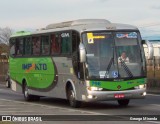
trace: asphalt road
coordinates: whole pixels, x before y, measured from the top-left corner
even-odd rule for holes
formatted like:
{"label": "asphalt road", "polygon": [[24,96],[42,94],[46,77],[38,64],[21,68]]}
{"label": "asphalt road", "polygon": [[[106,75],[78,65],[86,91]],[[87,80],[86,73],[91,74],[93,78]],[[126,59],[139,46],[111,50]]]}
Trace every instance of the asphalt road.
{"label": "asphalt road", "polygon": [[[84,122],[88,124],[99,123],[106,123],[106,121],[94,121],[94,117],[92,116],[90,118],[90,115],[102,115],[100,117],[107,115],[106,117],[110,120],[112,118],[116,120],[114,121],[107,121],[107,123],[111,123],[112,124],[117,123],[116,118],[119,120],[123,118],[127,118],[128,120],[128,115],[131,120],[134,118],[135,119],[139,119],[145,117],[152,117],[150,118],[156,117],[160,118],[160,95],[156,94],[148,94],[145,99],[133,100],[132,99],[128,107],[120,107],[116,101],[110,101],[91,103],[83,103],[82,107],[77,109],[71,108],[66,100],[51,98],[42,97],[40,101],[28,102],[24,101],[23,96],[24,95],[15,92],[10,89],[6,88],[5,87],[4,85],[0,85],[0,115],[15,115],[19,116],[24,115],[64,115],[72,115],[68,117],[73,117],[76,115],[83,115],[78,118],[89,116],[87,117],[92,119],[91,120],[86,122]],[[131,123],[151,123],[160,124],[160,121],[148,120],[144,121],[129,121]],[[73,122],[68,121],[64,121],[64,123],[67,124],[72,124]],[[62,123],[63,121],[56,121],[56,124]],[[124,121],[119,121],[119,123],[128,123],[128,121],[123,122]],[[82,120],[77,123],[84,123]],[[49,123],[51,122],[47,122],[45,123]],[[138,116],[133,116],[136,115]]]}

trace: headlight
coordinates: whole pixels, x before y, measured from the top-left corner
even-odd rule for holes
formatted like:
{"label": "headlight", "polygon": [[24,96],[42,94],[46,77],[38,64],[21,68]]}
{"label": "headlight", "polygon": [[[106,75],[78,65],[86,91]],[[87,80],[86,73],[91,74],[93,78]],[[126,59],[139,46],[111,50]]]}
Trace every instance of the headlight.
{"label": "headlight", "polygon": [[91,91],[102,91],[103,89],[104,88],[94,87],[88,87],[87,89]]}
{"label": "headlight", "polygon": [[146,85],[139,85],[140,90],[141,89],[146,87]]}
{"label": "headlight", "polygon": [[90,81],[87,80],[86,83],[87,86],[90,86]]}
{"label": "headlight", "polygon": [[144,84],[142,85],[136,86],[133,88],[137,89],[141,89],[146,88],[146,84]]}

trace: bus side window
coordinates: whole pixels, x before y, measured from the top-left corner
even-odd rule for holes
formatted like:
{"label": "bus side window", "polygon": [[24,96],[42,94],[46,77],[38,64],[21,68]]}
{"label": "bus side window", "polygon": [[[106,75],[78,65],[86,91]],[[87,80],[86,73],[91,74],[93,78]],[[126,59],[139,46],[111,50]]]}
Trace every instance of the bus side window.
{"label": "bus side window", "polygon": [[23,54],[27,55],[31,55],[32,51],[32,44],[31,39],[32,38],[28,37],[26,38],[25,39],[25,46],[24,44],[25,48],[24,46],[25,50],[24,49],[25,53]]}
{"label": "bus side window", "polygon": [[42,55],[49,55],[50,51],[50,46],[49,37],[47,36],[42,36],[42,47],[41,45],[42,51]]}
{"label": "bus side window", "polygon": [[83,65],[84,64],[80,63],[79,58],[79,50],[80,38],[78,33],[73,31],[72,34],[72,53],[73,57],[72,55],[72,60],[74,71],[74,72],[78,78],[83,80],[84,78]]}
{"label": "bus side window", "polygon": [[65,54],[63,55],[67,54],[71,54],[72,49],[71,42],[72,44],[71,39],[71,37],[69,32],[64,32],[66,33],[61,33],[61,46],[62,54]]}
{"label": "bus side window", "polygon": [[52,34],[51,37],[51,53],[52,55],[56,54],[60,54],[61,49],[60,45],[61,43],[61,39],[60,35],[56,34]]}
{"label": "bus side window", "polygon": [[40,37],[33,37],[32,41],[33,43],[33,55],[40,55]]}
{"label": "bus side window", "polygon": [[10,39],[10,54],[11,56],[15,56],[16,52],[16,43],[15,39]]}
{"label": "bus side window", "polygon": [[22,38],[20,39],[17,38],[16,41],[16,50],[15,48],[16,52],[17,57],[18,56],[22,56],[23,54],[23,39]]}

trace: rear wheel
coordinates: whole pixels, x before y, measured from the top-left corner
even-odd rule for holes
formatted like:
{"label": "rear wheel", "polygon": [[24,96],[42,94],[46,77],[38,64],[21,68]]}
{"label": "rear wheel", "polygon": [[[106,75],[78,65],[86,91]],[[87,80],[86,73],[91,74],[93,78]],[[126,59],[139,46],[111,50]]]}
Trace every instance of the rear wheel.
{"label": "rear wheel", "polygon": [[7,80],[6,83],[6,87],[9,88],[10,88],[11,85],[10,80]]}
{"label": "rear wheel", "polygon": [[68,89],[67,94],[70,106],[76,108],[77,108],[81,106],[81,102],[76,100],[75,93],[72,87],[70,86]]}
{"label": "rear wheel", "polygon": [[123,107],[128,106],[130,100],[128,99],[124,99],[122,100],[118,100],[118,104],[121,106],[125,106]]}

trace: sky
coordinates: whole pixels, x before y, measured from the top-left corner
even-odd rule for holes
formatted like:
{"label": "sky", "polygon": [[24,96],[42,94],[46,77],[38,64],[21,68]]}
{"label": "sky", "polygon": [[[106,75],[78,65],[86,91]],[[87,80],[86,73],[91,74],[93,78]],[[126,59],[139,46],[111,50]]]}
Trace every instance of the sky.
{"label": "sky", "polygon": [[43,28],[47,25],[53,23],[61,22],[79,19],[106,19],[112,22],[117,23],[122,23],[134,25],[138,27],[144,36],[155,35],[160,35],[160,0],[0,0],[0,28],[8,27],[14,30],[26,30]]}

